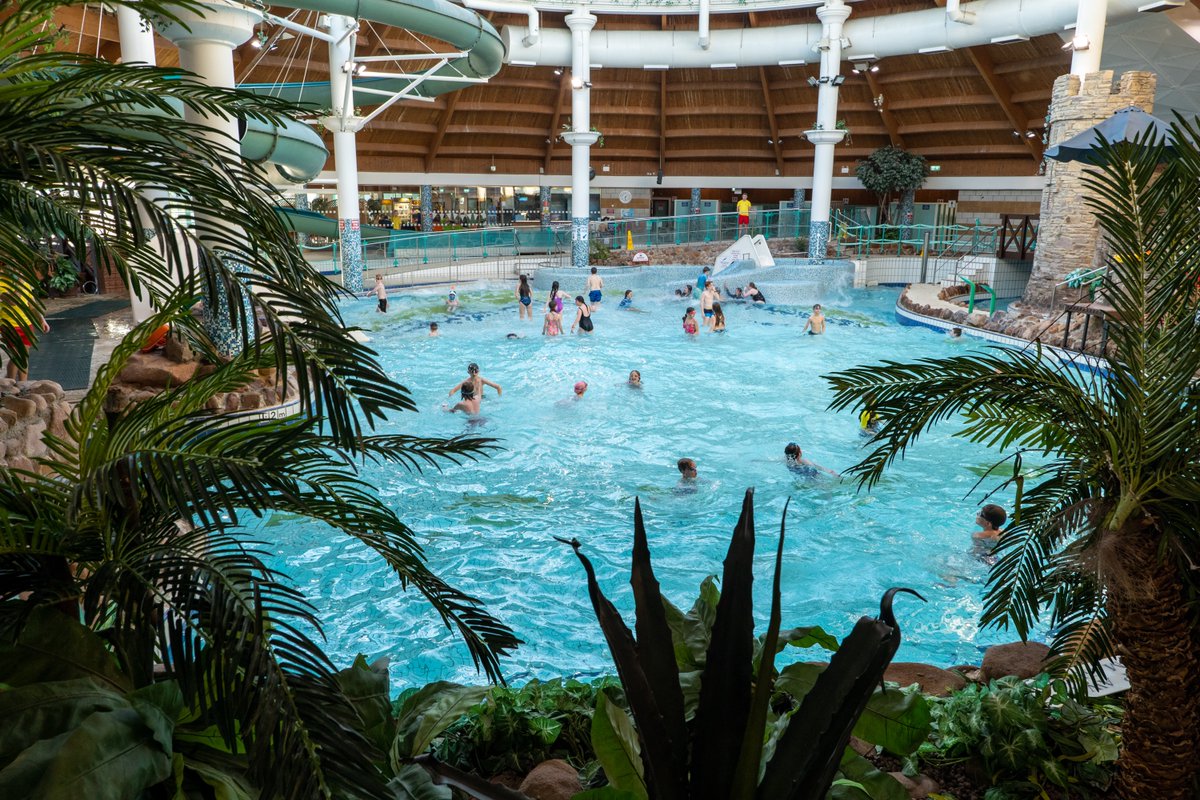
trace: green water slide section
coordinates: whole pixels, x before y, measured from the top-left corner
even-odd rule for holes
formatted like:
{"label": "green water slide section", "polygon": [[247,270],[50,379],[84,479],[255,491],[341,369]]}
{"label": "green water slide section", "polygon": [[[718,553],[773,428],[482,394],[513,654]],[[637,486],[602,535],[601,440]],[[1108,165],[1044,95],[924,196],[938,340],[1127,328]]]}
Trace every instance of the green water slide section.
{"label": "green water slide section", "polygon": [[282,177],[290,183],[306,183],[318,175],[327,162],[328,152],[319,133],[310,126],[297,120],[289,120],[280,127],[256,120],[247,120],[241,138],[241,155],[247,160],[257,163],[270,162]]}
{"label": "green water slide section", "polygon": [[[338,220],[317,212],[298,209],[288,206],[279,206],[275,209],[277,215],[295,232],[337,240],[339,236]],[[372,226],[363,226],[362,235],[364,242],[373,242],[383,238],[388,238],[392,233],[391,229]]]}
{"label": "green water slide section", "polygon": [[[461,83],[438,80],[437,76],[479,78],[490,78],[500,70],[504,53],[503,42],[496,30],[477,13],[443,0],[284,0],[270,5],[348,16],[403,28],[443,41],[468,55],[451,62],[413,89],[412,94],[423,97],[434,97],[466,87]],[[240,88],[259,93],[283,98],[314,109],[323,109],[333,106],[328,81],[272,84],[242,84]],[[399,91],[411,84],[411,79],[387,78],[355,79],[355,86],[388,91]],[[355,106],[374,106],[383,101],[379,94],[355,93]]]}

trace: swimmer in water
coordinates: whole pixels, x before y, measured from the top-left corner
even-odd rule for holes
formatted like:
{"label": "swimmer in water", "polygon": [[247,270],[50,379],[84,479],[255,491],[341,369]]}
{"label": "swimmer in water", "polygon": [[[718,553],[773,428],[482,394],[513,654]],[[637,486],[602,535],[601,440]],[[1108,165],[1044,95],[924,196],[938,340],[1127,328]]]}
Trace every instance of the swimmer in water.
{"label": "swimmer in water", "polygon": [[630,388],[642,389],[643,387],[640,371],[635,369],[630,372],[627,383]]}
{"label": "swimmer in water", "polygon": [[446,308],[447,312],[452,312],[458,309],[459,303],[456,289],[456,285],[452,284],[452,285],[447,296],[447,306]]}
{"label": "swimmer in water", "polygon": [[479,414],[484,386],[489,386],[495,389],[498,397],[502,395],[502,389],[499,385],[484,378],[479,374],[479,366],[473,362],[467,366],[468,377],[450,389],[447,396],[451,396],[456,392],[460,392],[462,399],[449,411],[454,412],[461,411],[469,415]]}
{"label": "swimmer in water", "polygon": [[695,315],[695,311],[694,307],[688,307],[682,319],[682,326],[685,333],[689,335],[694,335],[698,334],[699,328]]}
{"label": "swimmer in water", "polygon": [[721,332],[725,332],[726,328],[725,316],[722,308],[720,302],[713,301],[713,321],[710,329],[712,333]]}
{"label": "swimmer in water", "polygon": [[575,299],[577,310],[577,315],[570,329],[573,334],[578,329],[580,333],[592,334],[594,328],[591,316],[592,310],[584,300],[583,296],[577,296]]}
{"label": "swimmer in water", "polygon": [[696,463],[693,459],[684,457],[678,460],[677,467],[681,475],[681,483],[685,482],[692,483],[698,478],[698,472]]}
{"label": "swimmer in water", "polygon": [[839,474],[825,467],[803,458],[800,446],[794,442],[786,445],[784,450],[786,467],[796,476],[806,478],[816,478],[822,471],[832,476],[842,478]]}
{"label": "swimmer in water", "polygon": [[958,339],[962,337],[963,332],[960,327],[952,327],[948,333],[948,336],[953,339]]}
{"label": "swimmer in water", "polygon": [[599,277],[598,272],[596,267],[591,267],[591,273],[587,280],[587,284],[589,309],[594,311],[596,307],[600,305],[602,298],[603,279]]}
{"label": "swimmer in water", "polygon": [[532,304],[532,291],[526,275],[523,274],[519,276],[519,283],[516,289],[516,294],[519,304],[518,308],[519,312],[519,319],[529,318],[531,321],[533,317]]}
{"label": "swimmer in water", "polygon": [[1002,528],[1007,520],[1007,515],[1004,509],[998,505],[988,504],[981,508],[975,520],[982,530],[972,533],[973,541],[992,547],[998,542],[1003,532]]}
{"label": "swimmer in water", "polygon": [[825,333],[826,325],[826,321],[820,304],[815,304],[812,309],[812,312],[805,324],[804,330],[809,335],[821,335]]}
{"label": "swimmer in water", "polygon": [[754,282],[749,282],[744,292],[744,296],[752,302],[756,304],[762,304],[766,303],[765,297],[755,284]]}
{"label": "swimmer in water", "polygon": [[575,400],[582,400],[588,388],[588,382],[581,380],[574,384],[573,391]]}
{"label": "swimmer in water", "polygon": [[436,337],[440,336],[440,332],[439,327],[437,322],[431,322],[429,325],[429,330],[428,337]]}
{"label": "swimmer in water", "polygon": [[544,318],[543,335],[550,336],[557,336],[562,334],[562,315],[560,310],[555,310],[561,308],[561,300],[556,304],[556,298],[552,297],[548,302]]}
{"label": "swimmer in water", "polygon": [[875,408],[875,403],[873,397],[868,396],[865,401],[863,410],[859,416],[860,429],[859,434],[865,438],[873,438],[879,431],[881,421],[878,413]]}
{"label": "swimmer in water", "polygon": [[622,299],[619,303],[618,307],[624,309],[632,308],[633,294],[633,290],[626,290]]}

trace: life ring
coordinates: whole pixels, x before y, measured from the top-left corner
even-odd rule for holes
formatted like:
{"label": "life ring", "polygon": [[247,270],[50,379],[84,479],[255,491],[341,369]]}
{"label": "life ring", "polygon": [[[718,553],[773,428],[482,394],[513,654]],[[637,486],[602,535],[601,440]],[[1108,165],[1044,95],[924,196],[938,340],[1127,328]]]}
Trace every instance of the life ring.
{"label": "life ring", "polygon": [[166,339],[169,332],[169,325],[164,324],[158,328],[151,334],[146,343],[141,349],[141,353],[148,353],[165,345]]}

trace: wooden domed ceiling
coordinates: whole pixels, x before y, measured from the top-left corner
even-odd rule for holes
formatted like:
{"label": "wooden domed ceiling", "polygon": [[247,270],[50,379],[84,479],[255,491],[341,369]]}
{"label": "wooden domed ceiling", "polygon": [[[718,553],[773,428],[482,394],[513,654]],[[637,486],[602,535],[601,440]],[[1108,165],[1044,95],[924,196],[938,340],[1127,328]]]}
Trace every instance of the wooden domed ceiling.
{"label": "wooden domed ceiling", "polygon": [[[1016,43],[881,59],[876,72],[853,73],[847,63],[838,112],[851,134],[837,149],[837,163],[846,167],[889,142],[925,156],[945,175],[1034,175],[1041,158],[1044,119],[1054,79],[1068,70],[1069,58],[1056,35]],[[815,120],[817,92],[807,82],[817,65],[668,70],[600,69],[592,72],[592,124],[604,133],[604,148],[593,148],[593,164],[609,164],[609,174],[646,176],[662,169],[667,176],[810,176],[813,147],[800,136]],[[366,172],[483,173],[494,165],[500,173],[569,175],[570,148],[557,137],[571,116],[568,70],[507,65],[485,85],[472,85],[431,102],[404,102],[391,107],[358,136],[359,170]],[[322,79],[328,75],[324,43],[285,34],[264,51],[245,44],[235,52],[237,79],[257,83]],[[91,10],[65,9],[60,20],[78,49],[116,58],[116,17]],[[401,29],[363,23],[358,46],[359,55],[414,53],[440,46]],[[791,26],[816,21],[813,9],[713,15],[712,28]],[[600,16],[596,29],[695,29],[694,15]],[[884,2],[866,0],[853,5],[855,18],[930,8],[932,1]],[[485,13],[496,28],[525,22],[524,17]],[[177,64],[175,49],[165,42],[159,50],[160,65]],[[542,27],[565,27],[561,14],[544,13]],[[301,12],[298,21],[315,25],[316,13]]]}

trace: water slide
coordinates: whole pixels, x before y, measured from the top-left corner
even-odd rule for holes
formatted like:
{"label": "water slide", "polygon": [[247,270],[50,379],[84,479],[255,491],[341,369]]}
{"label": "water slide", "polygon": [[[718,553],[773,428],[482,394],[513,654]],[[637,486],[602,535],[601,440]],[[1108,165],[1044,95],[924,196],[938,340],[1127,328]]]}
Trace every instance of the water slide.
{"label": "water slide", "polygon": [[[467,55],[449,63],[413,89],[412,94],[421,97],[434,97],[464,88],[466,84],[438,79],[438,75],[449,77],[490,78],[499,71],[503,63],[504,45],[499,33],[477,13],[443,0],[284,0],[270,5],[348,16],[406,29],[447,43]],[[283,98],[314,109],[332,107],[329,82],[322,81],[273,84],[244,84],[239,87],[254,92]],[[412,78],[359,78],[354,81],[355,87],[389,91],[398,91],[410,86]],[[354,103],[359,106],[373,106],[382,102],[379,94],[355,93]]]}
{"label": "water slide", "polygon": [[[502,66],[503,44],[497,31],[476,13],[442,0],[293,0],[272,5],[343,15],[403,28],[447,42],[466,56],[453,61],[416,87],[412,93],[424,97],[432,97],[466,87],[463,83],[437,80],[437,75],[460,77],[487,78],[496,74]],[[243,158],[256,163],[270,162],[287,183],[307,183],[325,167],[329,155],[321,137],[311,126],[298,121],[290,121],[279,127],[255,120],[243,124],[241,146]],[[332,106],[329,83],[319,82],[272,84],[243,84],[239,88],[265,95],[280,97],[311,108],[326,108]],[[298,231],[337,238],[336,223],[320,215],[309,216],[291,209],[278,209]],[[412,83],[410,78],[358,79],[355,85],[389,91],[399,91]],[[355,95],[355,103],[363,107],[381,103],[380,95],[363,93]],[[313,216],[328,221],[333,227],[332,233]]]}
{"label": "water slide", "polygon": [[[314,211],[297,209],[289,206],[280,206],[275,209],[278,216],[293,230],[300,233],[337,240],[339,236],[338,220]],[[362,237],[365,242],[374,242],[391,236],[392,229],[382,227],[362,225]]]}

